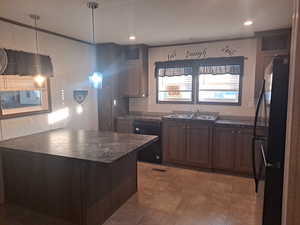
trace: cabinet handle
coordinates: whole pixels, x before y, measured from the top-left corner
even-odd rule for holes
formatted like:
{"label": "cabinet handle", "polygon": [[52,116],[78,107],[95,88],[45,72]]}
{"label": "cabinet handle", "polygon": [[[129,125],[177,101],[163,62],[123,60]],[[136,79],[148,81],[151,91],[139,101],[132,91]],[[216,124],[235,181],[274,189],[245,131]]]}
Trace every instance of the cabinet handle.
{"label": "cabinet handle", "polygon": [[241,131],[239,129],[238,134],[241,134]]}
{"label": "cabinet handle", "polygon": [[231,131],[232,134],[236,133],[234,132],[236,131]]}

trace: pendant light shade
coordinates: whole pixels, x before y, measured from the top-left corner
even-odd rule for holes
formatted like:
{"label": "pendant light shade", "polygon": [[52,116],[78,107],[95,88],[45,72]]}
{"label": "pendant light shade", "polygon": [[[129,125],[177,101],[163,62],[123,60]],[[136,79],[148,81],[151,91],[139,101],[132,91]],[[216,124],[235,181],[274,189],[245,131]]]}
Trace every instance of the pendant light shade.
{"label": "pendant light shade", "polygon": [[[89,77],[89,80],[94,88],[102,88],[103,75],[99,72],[94,71],[94,72],[91,73]],[[92,25],[92,43],[95,47],[95,19],[94,10],[98,8],[99,4],[96,2],[91,1],[87,3],[88,8],[91,9]]]}

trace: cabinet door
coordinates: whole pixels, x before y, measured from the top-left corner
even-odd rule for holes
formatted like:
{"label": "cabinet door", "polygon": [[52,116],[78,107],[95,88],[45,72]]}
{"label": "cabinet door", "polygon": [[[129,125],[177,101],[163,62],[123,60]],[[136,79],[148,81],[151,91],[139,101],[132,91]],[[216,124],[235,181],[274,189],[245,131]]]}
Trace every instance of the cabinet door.
{"label": "cabinet door", "polygon": [[173,121],[165,121],[167,122],[163,122],[163,144],[164,160],[168,162],[175,162],[181,163],[185,161],[186,159],[185,138],[186,134],[185,133],[186,129],[185,128],[185,124],[181,122]]}
{"label": "cabinet door", "polygon": [[134,133],[133,121],[128,119],[117,119],[116,124],[116,132],[123,133]]}
{"label": "cabinet door", "polygon": [[235,143],[235,136],[236,136],[234,128],[230,128],[216,127],[215,130],[214,138],[213,159],[213,168],[216,169],[224,170],[229,171],[233,171],[234,169],[234,165]]}
{"label": "cabinet door", "polygon": [[[129,62],[127,63],[126,74],[125,78],[126,76],[125,83],[122,85],[125,85],[124,88],[124,95],[131,97],[138,97],[140,93],[140,82],[141,68],[138,62]],[[119,84],[121,85],[123,84]]]}
{"label": "cabinet door", "polygon": [[204,168],[211,168],[211,153],[210,149],[211,141],[211,128],[209,125],[195,124],[188,124],[187,127],[187,132],[186,139],[187,143],[186,154],[188,164],[201,167]]}
{"label": "cabinet door", "polygon": [[112,102],[112,87],[107,85],[98,91],[98,108],[99,126],[99,130],[104,131],[113,131],[114,127],[113,126],[113,114],[112,107],[113,109]]}
{"label": "cabinet door", "polygon": [[235,164],[235,171],[238,172],[243,173],[252,174],[252,130],[248,128],[238,129],[236,136],[236,143]]}

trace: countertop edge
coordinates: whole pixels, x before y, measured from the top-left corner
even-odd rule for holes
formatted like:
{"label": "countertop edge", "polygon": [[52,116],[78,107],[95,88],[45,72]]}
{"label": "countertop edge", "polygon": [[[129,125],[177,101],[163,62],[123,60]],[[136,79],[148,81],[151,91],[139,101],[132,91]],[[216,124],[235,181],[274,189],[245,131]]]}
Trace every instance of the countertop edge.
{"label": "countertop edge", "polygon": [[209,120],[196,120],[180,118],[167,118],[163,116],[161,117],[157,117],[157,119],[152,117],[150,118],[146,116],[143,119],[143,116],[136,116],[136,119],[133,115],[129,117],[124,116],[118,117],[117,116],[117,120],[127,120],[133,122],[136,120],[147,121],[152,122],[150,121],[161,122],[164,120],[168,120],[187,121],[196,121],[208,123],[212,123],[216,126],[220,125],[235,126],[253,127],[254,125],[254,117],[253,120],[247,120],[233,119],[219,118],[213,121]]}

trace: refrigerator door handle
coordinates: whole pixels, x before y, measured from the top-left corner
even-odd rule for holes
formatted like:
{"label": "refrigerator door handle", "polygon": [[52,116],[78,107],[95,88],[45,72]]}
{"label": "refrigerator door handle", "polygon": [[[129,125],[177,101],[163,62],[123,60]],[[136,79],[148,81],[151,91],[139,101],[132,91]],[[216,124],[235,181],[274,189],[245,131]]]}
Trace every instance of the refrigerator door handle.
{"label": "refrigerator door handle", "polygon": [[267,161],[264,148],[262,144],[260,144],[260,148],[264,164],[264,166],[267,168],[271,168],[269,167],[274,168],[280,169],[281,168],[281,164],[279,162],[272,164],[274,163],[271,163],[267,162]]}
{"label": "refrigerator door handle", "polygon": [[252,160],[253,172],[253,176],[255,183],[255,190],[257,194],[258,190],[258,177],[256,173],[257,172],[256,165],[256,147],[255,142],[256,144],[256,139],[257,138],[253,137],[252,142]]}
{"label": "refrigerator door handle", "polygon": [[264,97],[265,89],[265,80],[263,80],[263,84],[259,97],[256,108],[254,124],[253,132],[252,147],[252,163],[253,175],[255,183],[255,189],[257,193],[258,191],[258,186],[259,178],[256,173],[257,172],[256,163],[256,141],[260,139],[259,138],[257,135],[257,125],[259,118],[259,111]]}
{"label": "refrigerator door handle", "polygon": [[264,148],[262,144],[260,144],[260,148],[262,157],[263,159],[264,165],[266,168],[271,166],[271,164],[267,163],[266,156],[265,157],[265,152]]}

